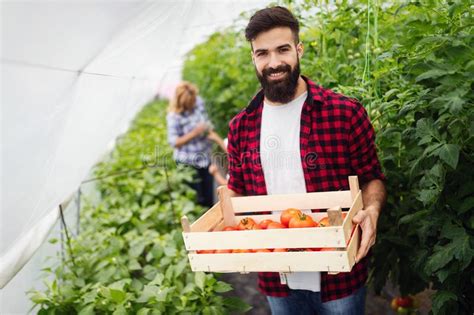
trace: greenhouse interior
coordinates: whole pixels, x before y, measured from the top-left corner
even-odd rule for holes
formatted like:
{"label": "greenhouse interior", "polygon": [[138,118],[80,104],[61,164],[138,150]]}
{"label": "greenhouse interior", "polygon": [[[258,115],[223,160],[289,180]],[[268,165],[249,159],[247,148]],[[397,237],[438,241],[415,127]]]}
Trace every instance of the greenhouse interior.
{"label": "greenhouse interior", "polygon": [[474,314],[474,6],[470,1],[290,0],[126,0],[1,1],[1,139],[0,314],[336,314],[337,305],[347,307],[340,314]]}

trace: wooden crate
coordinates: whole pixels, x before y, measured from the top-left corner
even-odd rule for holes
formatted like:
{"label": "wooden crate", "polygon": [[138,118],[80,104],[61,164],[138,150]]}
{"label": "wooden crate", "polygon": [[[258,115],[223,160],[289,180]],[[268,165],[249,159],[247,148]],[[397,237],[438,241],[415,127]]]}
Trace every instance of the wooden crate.
{"label": "wooden crate", "polygon": [[[358,227],[353,226],[352,219],[357,212],[363,209],[362,195],[356,176],[349,176],[350,190],[342,191],[240,197],[230,197],[229,190],[224,185],[218,188],[219,201],[191,225],[186,217],[182,217],[183,235],[192,271],[223,272],[271,272],[324,271],[332,273],[343,272],[349,272],[355,263],[355,257],[360,244],[360,232]],[[288,208],[309,209],[320,209],[325,210],[336,207],[344,209],[349,209],[346,216],[341,225],[336,226],[292,229],[253,230],[237,231],[222,231],[224,226],[234,226],[244,217],[252,217],[258,224],[261,220],[270,219],[279,222],[280,214],[256,214],[248,215],[249,212],[282,211]],[[197,254],[196,250],[233,249],[258,249],[261,248],[334,248],[334,250],[324,251],[276,252]],[[326,211],[308,214],[316,221],[327,215]]]}

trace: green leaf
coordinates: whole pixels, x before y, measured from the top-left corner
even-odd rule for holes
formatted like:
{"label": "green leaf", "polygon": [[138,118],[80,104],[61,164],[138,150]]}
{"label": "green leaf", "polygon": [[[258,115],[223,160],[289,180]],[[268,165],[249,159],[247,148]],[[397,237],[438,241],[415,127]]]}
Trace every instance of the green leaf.
{"label": "green leaf", "polygon": [[51,244],[55,244],[59,241],[58,240],[57,238],[52,238],[51,240],[50,238],[48,242]]}
{"label": "green leaf", "polygon": [[232,286],[230,284],[220,281],[218,281],[215,286],[214,288],[216,292],[221,293],[227,292],[232,290]]}
{"label": "green leaf", "polygon": [[458,163],[460,147],[458,145],[454,144],[446,144],[441,147],[441,149],[439,153],[440,158],[454,169],[456,169]]}
{"label": "green leaf", "polygon": [[176,266],[175,271],[175,275],[178,276],[182,274],[184,270],[188,265],[188,258],[186,257],[180,261]]}
{"label": "green leaf", "polygon": [[432,308],[433,306],[433,312],[434,310],[436,315],[436,311],[441,309],[446,302],[451,301],[456,301],[458,300],[456,294],[453,294],[455,293],[448,291],[440,290],[435,293],[435,294],[432,298],[433,303]]}
{"label": "green leaf", "polygon": [[419,191],[417,199],[421,201],[425,206],[431,203],[436,199],[439,194],[439,193],[437,190],[433,189],[424,189],[420,191]]}
{"label": "green leaf", "polygon": [[438,270],[442,268],[448,264],[454,257],[455,247],[454,248],[451,242],[450,245],[439,249],[431,256],[429,258],[425,268],[429,274]]}
{"label": "green leaf", "polygon": [[471,263],[474,256],[474,251],[471,247],[470,244],[470,240],[468,235],[467,235],[462,238],[456,239],[453,243],[455,247],[454,253],[454,257],[461,263],[461,269],[465,268]]}
{"label": "green leaf", "polygon": [[460,238],[467,236],[467,235],[466,231],[461,227],[450,223],[444,225],[441,232],[441,237],[449,239],[454,241]]}
{"label": "green leaf", "polygon": [[110,289],[110,295],[113,301],[119,304],[123,302],[124,301],[126,297],[126,293],[124,291],[115,289]]}
{"label": "green leaf", "polygon": [[134,278],[131,283],[131,287],[134,291],[138,292],[143,290],[144,284],[143,286],[142,282],[135,278]]}
{"label": "green leaf", "polygon": [[39,291],[35,291],[33,295],[30,296],[30,299],[36,304],[42,304],[45,302],[49,301],[49,299],[44,293]]}
{"label": "green leaf", "polygon": [[136,244],[129,249],[129,255],[134,258],[140,256],[144,249],[146,245],[144,242],[139,242],[141,243]]}
{"label": "green leaf", "polygon": [[162,283],[165,277],[164,276],[162,273],[157,273],[155,277],[149,284],[150,285],[156,285],[160,286]]}
{"label": "green leaf", "polygon": [[456,114],[462,111],[464,103],[466,102],[465,99],[463,99],[458,96],[454,96],[448,98],[446,105],[451,113]]}
{"label": "green leaf", "polygon": [[177,251],[176,247],[168,246],[164,248],[164,252],[166,256],[173,257],[175,257],[177,253]]}
{"label": "green leaf", "polygon": [[457,209],[456,209],[458,214],[463,214],[468,211],[472,211],[474,208],[474,196],[470,196],[470,197],[464,199],[462,202],[461,206]]}
{"label": "green leaf", "polygon": [[123,305],[119,305],[112,314],[113,315],[126,315],[128,314],[124,306]]}
{"label": "green leaf", "polygon": [[471,216],[468,222],[467,221],[467,225],[470,229],[474,229],[474,216]]}
{"label": "green leaf", "polygon": [[420,137],[419,145],[423,144],[428,143],[433,139],[431,138],[438,138],[438,133],[434,127],[433,122],[431,119],[423,118],[417,122],[416,127],[416,134],[419,139]]}
{"label": "green leaf", "polygon": [[400,218],[399,223],[402,224],[406,224],[411,222],[416,221],[425,217],[427,217],[425,216],[431,212],[428,210],[420,210],[422,211],[418,211],[412,214],[406,215]]}
{"label": "green leaf", "polygon": [[196,285],[199,289],[204,290],[205,280],[206,280],[206,276],[204,272],[196,272],[195,275],[195,281]]}
{"label": "green leaf", "polygon": [[224,298],[224,305],[230,310],[235,310],[235,311],[244,313],[252,309],[252,307],[240,299],[235,297],[226,297],[228,298]]}
{"label": "green leaf", "polygon": [[87,304],[95,302],[96,298],[98,293],[96,289],[91,289],[93,290],[86,293],[82,296],[82,300],[83,300],[85,304]]}
{"label": "green leaf", "polygon": [[136,302],[141,303],[145,303],[149,301],[151,299],[155,297],[159,294],[160,290],[161,289],[157,286],[153,285],[145,285],[141,295],[136,301]]}
{"label": "green leaf", "polygon": [[94,309],[94,305],[92,304],[90,304],[81,309],[78,313],[78,315],[93,315],[95,314]]}
{"label": "green leaf", "polygon": [[132,259],[129,261],[128,268],[130,271],[138,270],[141,270],[142,268],[142,267],[139,262],[135,259]]}
{"label": "green leaf", "polygon": [[166,288],[160,287],[157,294],[155,298],[157,302],[165,302],[167,299],[169,293],[172,292],[172,288]]}
{"label": "green leaf", "polygon": [[415,81],[418,82],[422,80],[434,78],[437,78],[444,75],[448,73],[446,70],[438,69],[433,69],[423,73],[416,78]]}
{"label": "green leaf", "polygon": [[148,308],[140,308],[142,309],[138,310],[137,315],[148,315],[150,311],[150,309]]}
{"label": "green leaf", "polygon": [[454,272],[450,270],[452,269],[450,268],[446,269],[442,269],[436,272],[436,275],[441,283],[442,283]]}
{"label": "green leaf", "polygon": [[113,284],[108,285],[109,288],[119,290],[124,290],[125,286],[129,285],[132,281],[131,279],[124,279],[111,283]]}

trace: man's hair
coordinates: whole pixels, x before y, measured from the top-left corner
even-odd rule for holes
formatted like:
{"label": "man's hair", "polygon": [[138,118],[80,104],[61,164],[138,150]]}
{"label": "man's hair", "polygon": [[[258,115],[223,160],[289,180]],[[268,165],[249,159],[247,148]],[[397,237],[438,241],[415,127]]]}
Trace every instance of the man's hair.
{"label": "man's hair", "polygon": [[251,17],[249,22],[245,30],[246,39],[250,42],[256,38],[260,33],[270,30],[277,27],[289,27],[293,34],[296,45],[299,41],[299,25],[298,21],[288,9],[280,6],[273,6],[275,7],[266,8],[258,11]]}

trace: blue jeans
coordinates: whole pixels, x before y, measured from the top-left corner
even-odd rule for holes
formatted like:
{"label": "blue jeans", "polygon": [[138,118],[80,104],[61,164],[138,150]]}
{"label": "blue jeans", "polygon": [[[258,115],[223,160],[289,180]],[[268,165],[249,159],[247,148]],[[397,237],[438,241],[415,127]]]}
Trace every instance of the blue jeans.
{"label": "blue jeans", "polygon": [[316,314],[321,315],[363,315],[365,312],[365,307],[366,287],[364,286],[349,296],[339,299],[322,303],[320,292],[314,292],[307,290],[290,290],[290,293],[288,297],[277,297],[267,296],[268,301],[273,315],[292,315],[296,314],[301,315],[312,315]]}

